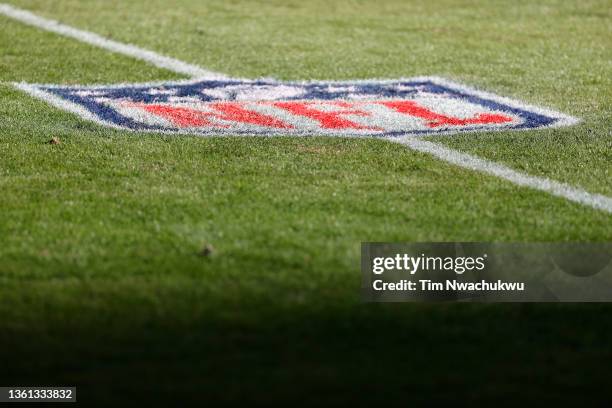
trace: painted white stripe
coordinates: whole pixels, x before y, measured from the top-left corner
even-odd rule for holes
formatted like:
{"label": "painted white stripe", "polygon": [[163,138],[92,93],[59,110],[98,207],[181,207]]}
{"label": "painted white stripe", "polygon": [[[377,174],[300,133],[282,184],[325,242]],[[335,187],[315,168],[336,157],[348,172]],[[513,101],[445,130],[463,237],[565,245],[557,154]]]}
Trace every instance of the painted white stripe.
{"label": "painted white stripe", "polygon": [[[458,166],[495,176],[517,185],[539,190],[578,203],[597,209],[612,213],[612,198],[602,195],[590,193],[581,189],[545,178],[521,173],[501,164],[483,159],[451,149],[441,144],[435,143],[414,137],[409,136],[404,138],[390,139],[416,151],[430,154],[440,159]],[[193,77],[206,78],[229,78],[223,74],[214,72],[128,44],[125,44],[110,40],[93,33],[77,29],[36,15],[0,2],[0,13],[24,23],[118,53],[127,55],[150,63],[156,66],[178,73]],[[42,97],[33,89],[22,83],[21,89],[35,96]],[[86,116],[89,112],[81,112],[82,107],[74,106],[70,110],[82,116]],[[57,100],[50,102],[58,106],[65,102]],[[576,119],[568,117],[568,124],[576,123]]]}
{"label": "painted white stripe", "polygon": [[601,210],[612,213],[612,198],[602,195],[590,193],[563,183],[544,178],[528,175],[514,170],[506,166],[451,149],[445,146],[418,138],[409,136],[395,139],[395,141],[417,151],[430,154],[440,159],[458,166],[492,175],[511,182],[517,185],[536,189],[575,202]]}
{"label": "painted white stripe", "polygon": [[173,72],[193,77],[214,79],[227,78],[227,76],[223,74],[206,70],[194,65],[172,58],[158,54],[152,51],[143,49],[134,45],[122,43],[105,38],[97,34],[68,26],[60,23],[54,20],[43,18],[25,10],[20,9],[4,3],[0,3],[0,13],[6,16],[32,26],[78,40],[85,43],[105,49],[112,52],[121,54],[145,61],[157,67],[166,69]]}

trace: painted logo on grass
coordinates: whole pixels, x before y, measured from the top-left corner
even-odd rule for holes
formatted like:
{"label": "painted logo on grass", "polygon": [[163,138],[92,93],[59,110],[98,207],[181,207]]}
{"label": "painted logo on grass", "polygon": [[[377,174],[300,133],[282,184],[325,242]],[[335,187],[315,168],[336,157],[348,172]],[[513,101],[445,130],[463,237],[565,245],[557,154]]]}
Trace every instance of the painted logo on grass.
{"label": "painted logo on grass", "polygon": [[78,114],[82,117],[105,125],[129,130],[210,135],[323,135],[389,137],[408,135],[437,134],[472,131],[494,131],[514,129],[530,129],[575,124],[575,119],[557,112],[526,105],[517,101],[476,90],[438,78],[426,77],[400,80],[330,82],[322,81],[298,82],[284,82],[271,80],[198,80],[149,84],[132,84],[105,86],[71,86],[15,84],[20,88],[57,106]]}

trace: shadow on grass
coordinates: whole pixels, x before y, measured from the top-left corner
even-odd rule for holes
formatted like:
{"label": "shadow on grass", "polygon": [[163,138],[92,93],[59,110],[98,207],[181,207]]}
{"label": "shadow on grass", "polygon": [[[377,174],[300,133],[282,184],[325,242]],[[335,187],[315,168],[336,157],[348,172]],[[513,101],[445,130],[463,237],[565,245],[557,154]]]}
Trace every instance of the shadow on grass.
{"label": "shadow on grass", "polygon": [[584,402],[602,397],[606,389],[611,354],[612,322],[606,318],[611,309],[608,305],[548,304],[479,305],[475,304],[343,304],[324,302],[318,305],[256,304],[218,304],[216,311],[209,313],[194,306],[194,313],[186,318],[181,307],[168,314],[151,306],[97,313],[90,309],[68,318],[73,311],[64,308],[65,315],[47,314],[41,324],[3,325],[1,338],[2,385],[77,385],[79,402],[104,406],[122,401],[154,405],[168,405],[173,401],[224,404],[243,402],[333,404],[350,402],[362,404],[387,403],[395,405],[442,402],[452,403],[491,402],[503,405],[519,398],[532,399],[548,403]]}

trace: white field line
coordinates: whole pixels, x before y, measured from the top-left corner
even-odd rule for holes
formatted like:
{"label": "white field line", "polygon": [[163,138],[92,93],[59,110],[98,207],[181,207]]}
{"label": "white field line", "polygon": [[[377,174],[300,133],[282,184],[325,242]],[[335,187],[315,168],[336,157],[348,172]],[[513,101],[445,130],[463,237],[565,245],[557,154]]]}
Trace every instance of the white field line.
{"label": "white field line", "polygon": [[[390,139],[418,152],[426,153],[457,166],[485,173],[508,181],[516,185],[527,187],[540,191],[597,209],[612,213],[612,198],[602,195],[590,193],[584,190],[546,178],[534,176],[519,172],[501,164],[490,161],[465,153],[451,149],[441,144],[428,141],[412,136]],[[143,49],[133,45],[120,43],[103,37],[97,34],[67,26],[56,21],[43,18],[29,12],[0,2],[0,14],[4,15],[30,25],[65,36],[114,52],[130,56],[174,72],[197,78],[229,78],[223,74],[209,71],[195,65],[190,64]]]}
{"label": "white field line", "polygon": [[186,75],[192,77],[216,79],[221,78],[226,78],[226,75],[206,70],[194,65],[169,57],[158,54],[152,51],[143,49],[134,45],[122,43],[105,38],[97,34],[72,27],[62,24],[54,20],[41,17],[25,10],[20,9],[4,3],[0,3],[0,14],[4,15],[29,25],[75,39],[82,42],[98,47],[102,48],[115,53],[122,54],[145,61],[155,66],[180,74]]}
{"label": "white field line", "polygon": [[393,140],[414,150],[432,155],[440,159],[458,166],[492,175],[511,182],[517,185],[532,188],[538,190],[601,210],[612,213],[612,198],[602,195],[590,193],[563,183],[541,177],[533,176],[516,171],[504,165],[451,149],[445,146],[418,138],[408,136]]}

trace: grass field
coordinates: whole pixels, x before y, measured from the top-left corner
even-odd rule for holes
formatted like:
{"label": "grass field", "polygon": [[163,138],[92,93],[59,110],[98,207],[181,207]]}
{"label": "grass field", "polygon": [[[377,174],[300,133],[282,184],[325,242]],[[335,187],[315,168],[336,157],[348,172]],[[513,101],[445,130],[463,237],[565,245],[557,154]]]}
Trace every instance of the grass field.
{"label": "grass field", "polygon": [[[359,300],[359,250],[361,241],[611,241],[612,215],[455,166],[381,140],[334,138],[206,138],[130,133],[103,128],[16,91],[10,81],[67,84],[117,83],[181,78],[173,73],[16,22],[0,15],[0,376],[3,384],[78,384],[80,400],[106,405],[121,397],[143,397],[159,403],[177,397],[220,402],[293,400],[338,402],[359,395],[363,402],[395,397],[420,401],[483,400],[517,392],[548,402],[582,401],[606,385],[612,328],[607,305],[362,304]],[[9,2],[46,17],[233,76],[290,79],[362,79],[438,75],[582,118],[578,126],[527,132],[501,132],[435,137],[448,146],[599,194],[612,195],[612,12],[609,1],[206,1],[22,1]],[[206,243],[215,247],[211,257],[197,255]],[[61,145],[46,143],[57,136]]]}

